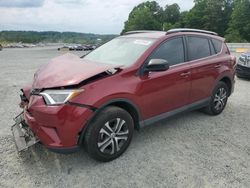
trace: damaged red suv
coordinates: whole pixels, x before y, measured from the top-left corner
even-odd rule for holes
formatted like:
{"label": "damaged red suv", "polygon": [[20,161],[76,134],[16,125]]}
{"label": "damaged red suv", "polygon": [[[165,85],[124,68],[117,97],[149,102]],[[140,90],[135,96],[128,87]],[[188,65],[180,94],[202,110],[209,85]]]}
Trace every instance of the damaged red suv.
{"label": "damaged red suv", "polygon": [[94,158],[101,161],[110,161],[120,156],[126,150],[130,143],[133,135],[133,131],[179,113],[189,110],[202,109],[209,114],[218,115],[224,110],[228,98],[233,91],[236,60],[230,53],[223,39],[215,33],[203,30],[185,29],[175,29],[167,32],[155,31],[137,31],[129,32],[110,41],[81,58],[71,54],[66,54],[53,59],[47,64],[43,66],[35,73],[32,85],[23,88],[21,97],[23,112],[16,118],[16,122],[12,129],[18,151],[23,150],[38,142],[55,152],[72,152],[78,149],[81,145],[85,146],[89,154]]}

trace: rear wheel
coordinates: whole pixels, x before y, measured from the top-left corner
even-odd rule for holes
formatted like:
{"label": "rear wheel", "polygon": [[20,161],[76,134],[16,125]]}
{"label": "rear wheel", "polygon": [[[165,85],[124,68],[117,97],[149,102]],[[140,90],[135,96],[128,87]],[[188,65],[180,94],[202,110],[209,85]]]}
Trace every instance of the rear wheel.
{"label": "rear wheel", "polygon": [[217,115],[221,113],[224,109],[227,103],[228,98],[229,94],[229,90],[227,85],[223,82],[220,81],[215,88],[211,97],[211,99],[209,105],[204,109],[207,114],[213,115]]}
{"label": "rear wheel", "polygon": [[113,160],[123,154],[129,145],[131,141],[133,133],[134,127],[133,119],[128,112],[118,107],[111,106],[106,108],[99,112],[92,122],[90,123],[89,127],[86,132],[85,137],[85,146],[88,152],[94,159],[105,162]]}

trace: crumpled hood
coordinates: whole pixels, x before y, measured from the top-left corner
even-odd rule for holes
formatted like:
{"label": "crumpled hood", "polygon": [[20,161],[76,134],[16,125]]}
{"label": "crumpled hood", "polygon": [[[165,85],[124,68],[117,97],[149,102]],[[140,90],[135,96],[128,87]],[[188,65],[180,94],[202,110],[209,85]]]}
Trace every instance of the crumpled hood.
{"label": "crumpled hood", "polygon": [[47,64],[43,66],[35,73],[32,88],[38,89],[47,88],[59,87],[79,84],[80,82],[106,71],[112,69],[120,67],[119,65],[102,64],[82,59],[77,56],[73,54],[68,53],[53,59]]}

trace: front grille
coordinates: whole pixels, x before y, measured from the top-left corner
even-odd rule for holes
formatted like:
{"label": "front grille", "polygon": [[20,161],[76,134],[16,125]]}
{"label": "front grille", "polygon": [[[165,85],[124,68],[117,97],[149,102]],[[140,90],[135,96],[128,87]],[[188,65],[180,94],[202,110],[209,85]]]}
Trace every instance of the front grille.
{"label": "front grille", "polygon": [[240,57],[240,59],[242,62],[246,62],[246,63],[250,62],[250,55],[246,54],[242,54]]}
{"label": "front grille", "polygon": [[31,95],[39,95],[40,94],[42,90],[40,89],[33,89],[30,94]]}

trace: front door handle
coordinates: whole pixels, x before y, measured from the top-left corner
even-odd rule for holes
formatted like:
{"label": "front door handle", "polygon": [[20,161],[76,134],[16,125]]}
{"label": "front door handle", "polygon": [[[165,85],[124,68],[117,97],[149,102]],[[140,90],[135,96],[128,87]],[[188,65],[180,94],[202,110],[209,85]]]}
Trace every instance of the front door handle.
{"label": "front door handle", "polygon": [[182,77],[187,77],[192,73],[190,72],[184,72],[179,75]]}

